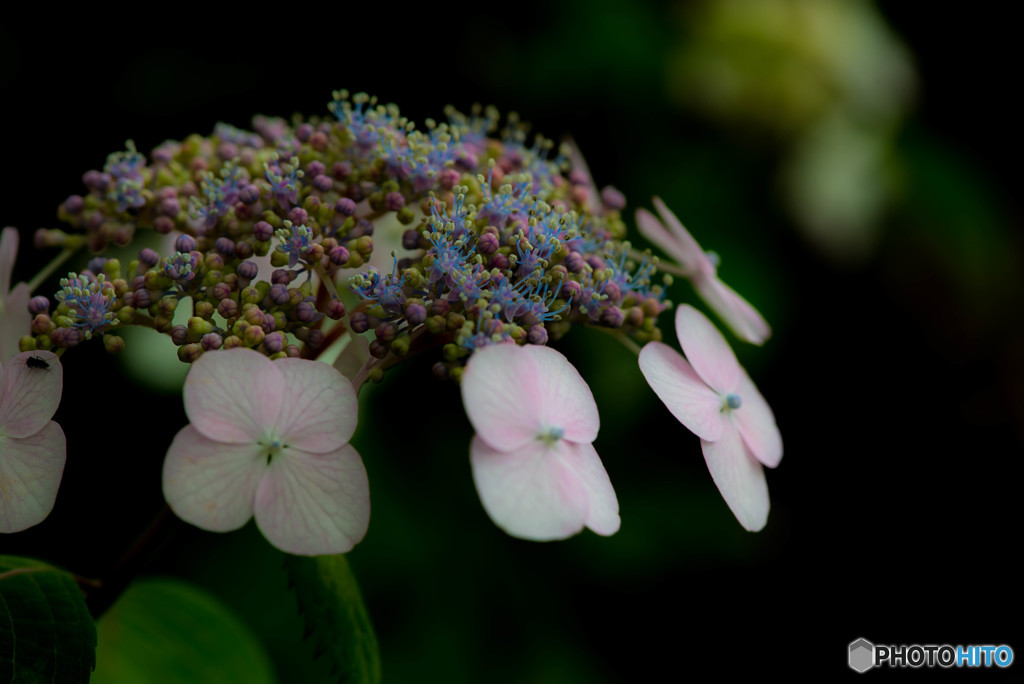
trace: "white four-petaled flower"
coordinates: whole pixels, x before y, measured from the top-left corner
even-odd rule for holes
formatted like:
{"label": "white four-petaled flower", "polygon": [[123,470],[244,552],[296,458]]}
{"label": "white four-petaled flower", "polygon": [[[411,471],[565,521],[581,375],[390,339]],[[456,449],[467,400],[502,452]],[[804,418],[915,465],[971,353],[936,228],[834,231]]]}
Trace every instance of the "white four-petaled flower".
{"label": "white four-petaled flower", "polygon": [[53,508],[66,460],[66,440],[61,428],[52,418],[60,402],[62,390],[62,367],[56,355],[48,350],[19,353],[7,362],[0,361],[0,533],[18,532],[42,522]]}
{"label": "white four-petaled flower", "polygon": [[348,443],[357,425],[357,397],[351,382],[325,363],[291,358],[274,361],[248,348],[205,353],[191,368],[184,385],[185,411],[192,423],[178,432],[168,452],[163,469],[163,493],[172,510],[184,520],[209,531],[229,531],[242,527],[251,517],[271,544],[286,552],[301,555],[346,553],[363,538],[368,527],[370,508],[367,475],[359,454]]}
{"label": "white four-petaled flower", "polygon": [[484,507],[491,519],[511,536],[538,541],[563,539],[576,534],[586,527],[603,536],[615,533],[620,527],[617,498],[602,463],[592,444],[598,433],[599,419],[593,396],[580,375],[562,354],[546,346],[504,344],[490,345],[476,351],[470,359],[462,376],[462,393],[466,412],[476,431],[470,453],[474,481]]}
{"label": "white four-petaled flower", "polygon": [[771,335],[770,327],[758,311],[741,296],[718,278],[716,265],[677,218],[657,196],[653,202],[665,225],[647,211],[639,209],[636,214],[637,225],[642,235],[660,247],[677,261],[698,294],[715,312],[738,337],[748,342],[760,345]]}
{"label": "white four-petaled flower", "polygon": [[762,466],[775,467],[782,458],[782,440],[772,411],[743,368],[721,334],[704,315],[689,305],[679,305],[676,314],[676,330],[686,358],[667,345],[657,342],[649,342],[640,353],[639,362],[641,370],[651,387],[675,417],[700,438],[703,453],[713,479],[726,502],[744,528],[755,532],[765,526],[769,509],[768,490]]}

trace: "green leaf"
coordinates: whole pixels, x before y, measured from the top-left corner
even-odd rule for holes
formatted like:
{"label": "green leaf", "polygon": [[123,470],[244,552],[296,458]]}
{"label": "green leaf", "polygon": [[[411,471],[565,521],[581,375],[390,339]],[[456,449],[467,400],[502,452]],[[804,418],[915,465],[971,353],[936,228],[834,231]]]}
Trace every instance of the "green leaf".
{"label": "green leaf", "polygon": [[285,562],[285,568],[297,598],[300,612],[306,623],[306,636],[313,636],[317,655],[326,655],[330,660],[332,671],[338,675],[341,681],[356,684],[377,684],[381,678],[380,657],[376,638],[354,576],[344,555],[311,557],[289,556]]}
{"label": "green leaf", "polygon": [[98,623],[99,643],[94,681],[106,684],[133,684],[139,682],[154,684],[272,684],[275,680],[272,667],[259,641],[230,608],[208,593],[183,581],[169,578],[145,578],[133,583]]}
{"label": "green leaf", "polygon": [[94,665],[97,636],[95,624],[86,606],[84,597],[72,575],[34,559],[0,556],[0,681],[56,684],[88,682]]}

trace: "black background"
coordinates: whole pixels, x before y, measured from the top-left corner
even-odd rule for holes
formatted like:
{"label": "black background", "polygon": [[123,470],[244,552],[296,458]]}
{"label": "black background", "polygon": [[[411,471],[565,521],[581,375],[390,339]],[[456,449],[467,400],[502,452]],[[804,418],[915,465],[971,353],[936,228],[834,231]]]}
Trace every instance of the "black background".
{"label": "black background", "polygon": [[[385,672],[408,673],[401,647],[413,587],[401,574],[450,577],[443,586],[453,611],[463,611],[475,641],[452,640],[453,660],[465,666],[451,681],[540,681],[516,668],[517,649],[532,649],[548,633],[554,652],[563,641],[593,660],[581,673],[569,663],[544,672],[545,681],[642,681],[712,669],[723,677],[761,673],[822,678],[846,675],[845,648],[859,636],[878,643],[1010,644],[1022,654],[1020,537],[1024,327],[1019,270],[1010,281],[964,293],[927,240],[929,187],[915,188],[911,172],[907,204],[886,218],[890,230],[875,257],[859,267],[838,267],[818,257],[789,225],[772,192],[755,181],[773,166],[771,147],[749,149],[705,123],[651,99],[638,108],[616,89],[631,76],[615,70],[616,54],[570,53],[547,41],[591,24],[572,21],[581,4],[559,11],[518,3],[513,7],[464,6],[404,19],[388,8],[353,8],[328,16],[308,5],[262,17],[253,7],[220,17],[163,11],[158,19],[67,18],[2,23],[3,223],[22,227],[26,246],[32,228],[56,225],[54,207],[130,136],[146,152],[164,139],[209,132],[219,119],[243,127],[252,114],[324,113],[332,88],[376,92],[416,120],[479,101],[518,111],[550,137],[572,132],[599,182],[616,183],[637,207],[658,188],[636,188],[618,174],[663,136],[721,146],[723,156],[737,163],[738,199],[763,219],[755,241],[780,258],[757,271],[784,283],[766,309],[779,315],[773,349],[757,357],[755,380],[775,409],[787,455],[769,478],[773,507],[767,530],[755,536],[738,529],[707,478],[697,445],[656,401],[646,400],[644,419],[598,443],[623,502],[623,528],[613,569],[588,565],[608,562],[596,537],[554,548],[495,537],[464,479],[431,496],[407,482],[388,495],[446,524],[449,573],[398,557],[387,571],[388,546],[352,553],[385,651]],[[66,361],[65,401],[57,417],[69,436],[69,462],[60,502],[51,519],[35,530],[0,540],[0,551],[40,555],[85,574],[101,572],[159,507],[159,455],[186,420],[179,399],[153,399],[138,407],[112,376],[115,367],[97,350],[81,351],[81,365]],[[886,2],[880,9],[913,53],[921,81],[919,100],[903,141],[938,140],[984,190],[1003,227],[996,252],[1020,265],[1019,110],[1009,104],[1018,84],[1014,24],[992,12]],[[680,483],[679,508],[637,516],[651,529],[631,528],[629,502],[639,503],[652,483]],[[195,530],[182,530],[154,572],[193,567],[173,555],[193,555],[218,544]],[[382,436],[392,420],[403,421],[398,378],[370,396]],[[387,477],[436,482],[437,473],[398,448]],[[469,430],[459,414],[450,439],[421,426],[417,435],[428,444],[460,443]],[[513,55],[537,64],[544,49],[559,61],[550,71],[523,76]],[[459,406],[457,389],[429,384],[427,404]],[[1007,681],[1008,672],[949,673],[950,677]],[[22,254],[17,279],[46,261]],[[428,672],[422,681],[449,681],[443,673]]]}

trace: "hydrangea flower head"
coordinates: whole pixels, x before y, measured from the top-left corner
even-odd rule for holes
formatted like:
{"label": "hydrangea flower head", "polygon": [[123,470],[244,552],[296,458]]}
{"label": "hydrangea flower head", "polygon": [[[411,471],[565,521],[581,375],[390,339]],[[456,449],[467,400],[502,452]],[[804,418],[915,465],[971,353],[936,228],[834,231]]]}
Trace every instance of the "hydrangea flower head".
{"label": "hydrangea flower head", "polygon": [[470,447],[474,481],[485,509],[494,522],[512,536],[539,541],[563,539],[578,533],[586,526],[601,535],[611,535],[619,529],[618,501],[605,469],[592,443],[599,432],[599,414],[590,389],[564,356],[550,347],[505,343],[486,346],[475,351],[462,376],[463,402],[476,434]]}
{"label": "hydrangea flower head", "polygon": [[167,454],[163,471],[163,487],[166,500],[174,512],[187,522],[212,532],[239,529],[252,517],[265,537],[279,550],[299,555],[339,554],[348,551],[365,536],[369,520],[369,490],[366,472],[358,452],[348,444],[357,424],[357,397],[350,381],[326,364],[291,357],[274,361],[253,350],[240,348],[206,353],[194,363],[186,379],[184,391],[185,410],[191,422],[177,434]]}
{"label": "hydrangea flower head", "polygon": [[678,306],[676,314],[676,330],[686,358],[667,345],[651,341],[642,350],[639,359],[640,368],[651,387],[675,417],[700,438],[703,453],[712,476],[723,497],[744,528],[754,532],[764,527],[769,509],[768,490],[762,466],[775,467],[782,458],[782,440],[771,409],[738,361],[722,335],[701,312],[686,304]]}
{"label": "hydrangea flower head", "polygon": [[31,318],[28,310],[29,290],[25,283],[20,283],[11,290],[10,281],[19,244],[18,232],[15,228],[6,227],[0,235],[0,362],[5,362],[19,352],[19,340],[21,336],[29,333]]}
{"label": "hydrangea flower head", "polygon": [[718,278],[716,262],[705,252],[677,218],[658,197],[654,197],[653,202],[662,222],[643,209],[639,209],[636,214],[638,228],[645,237],[675,259],[682,268],[686,277],[690,279],[697,293],[715,312],[738,337],[748,342],[760,345],[771,335],[770,327],[758,311],[741,296]]}
{"label": "hydrangea flower head", "polygon": [[45,351],[21,352],[5,364],[0,361],[0,533],[18,532],[42,522],[53,508],[66,460],[66,441],[62,428],[51,419],[59,404],[62,392],[62,367],[55,353]]}

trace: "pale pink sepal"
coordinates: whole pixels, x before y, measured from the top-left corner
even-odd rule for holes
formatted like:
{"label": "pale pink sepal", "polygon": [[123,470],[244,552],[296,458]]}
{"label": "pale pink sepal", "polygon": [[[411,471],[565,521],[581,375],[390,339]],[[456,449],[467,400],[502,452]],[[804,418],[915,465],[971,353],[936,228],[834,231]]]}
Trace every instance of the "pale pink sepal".
{"label": "pale pink sepal", "polygon": [[467,414],[477,433],[493,447],[503,451],[515,450],[532,441],[547,427],[556,426],[562,428],[564,440],[590,442],[595,439],[599,428],[599,419],[595,403],[589,389],[573,366],[558,352],[547,347],[531,345],[497,344],[478,349],[470,359],[462,378],[463,399]]}
{"label": "pale pink sepal", "polygon": [[510,452],[497,451],[478,435],[472,440],[470,453],[474,482],[484,508],[493,522],[510,535],[528,540],[545,541],[565,539],[582,531],[588,517],[588,493],[575,471],[566,465],[564,452],[567,446],[561,441],[549,444],[539,440],[533,440]]}
{"label": "pale pink sepal", "polygon": [[737,393],[741,398],[742,406],[731,413],[731,417],[748,449],[760,462],[769,467],[775,468],[781,460],[783,453],[782,439],[772,410],[747,373],[743,370]]}
{"label": "pale pink sepal", "polygon": [[721,437],[723,429],[722,410],[722,398],[701,379],[686,360],[677,351],[660,342],[649,342],[639,353],[639,366],[647,382],[676,419],[697,436],[713,442]]}
{"label": "pale pink sepal", "polygon": [[10,291],[5,300],[0,297],[0,361],[5,363],[19,352],[20,337],[30,334],[32,318],[28,310],[30,295],[27,284],[19,283]]}
{"label": "pale pink sepal", "polygon": [[280,398],[280,414],[277,421],[276,433],[284,438],[291,447],[313,453],[324,453],[336,451],[349,441],[356,429],[358,404],[356,393],[350,380],[329,367],[306,360],[286,358],[273,362],[284,378],[284,390]]}
{"label": "pale pink sepal", "polygon": [[701,441],[702,450],[711,475],[723,498],[742,526],[749,531],[759,531],[766,525],[770,505],[767,484],[762,466],[747,450],[737,430],[726,430],[721,439],[715,442]]}
{"label": "pale pink sepal", "polygon": [[206,353],[193,363],[184,385],[185,410],[191,422],[203,435],[220,442],[239,444],[255,442],[270,426],[275,425],[280,414],[284,384],[281,372],[267,357],[253,350],[240,348]]}
{"label": "pale pink sepal", "polygon": [[677,307],[675,322],[677,335],[684,354],[697,374],[710,388],[723,395],[734,392],[738,386],[742,371],[733,351],[721,334],[702,312],[687,304],[682,304]]}
{"label": "pale pink sepal", "polygon": [[323,454],[313,454],[290,448],[278,458],[274,458],[257,491],[254,510],[257,525],[266,538],[277,548],[296,555],[319,555],[345,553],[365,537],[369,522],[370,508],[368,477],[359,454],[352,446],[347,444],[336,451]]}
{"label": "pale pink sepal", "polygon": [[718,278],[712,276],[694,279],[693,286],[698,294],[734,333],[738,338],[759,346],[771,336],[770,326],[757,310],[746,300]]}
{"label": "pale pink sepal", "polygon": [[[0,365],[2,376],[2,396],[0,400],[0,432],[10,437],[21,438],[35,434],[45,426],[53,416],[60,402],[62,391],[62,367],[57,356],[48,350],[18,353],[8,362]],[[36,357],[47,364],[48,368],[32,368],[27,365],[29,357]]]}
{"label": "pale pink sepal", "polygon": [[188,425],[177,433],[168,451],[163,468],[163,493],[168,504],[178,517],[207,531],[224,532],[240,528],[252,517],[254,500],[260,480],[266,470],[266,449],[252,441],[246,444],[231,444],[212,440],[203,435],[194,425]]}
{"label": "pale pink sepal", "polygon": [[66,438],[57,422],[50,421],[34,434],[18,439],[7,436],[0,436],[0,533],[11,533],[18,532],[38,524],[46,518],[53,508],[66,462]]}

